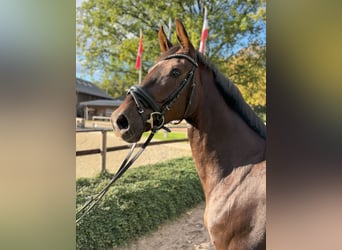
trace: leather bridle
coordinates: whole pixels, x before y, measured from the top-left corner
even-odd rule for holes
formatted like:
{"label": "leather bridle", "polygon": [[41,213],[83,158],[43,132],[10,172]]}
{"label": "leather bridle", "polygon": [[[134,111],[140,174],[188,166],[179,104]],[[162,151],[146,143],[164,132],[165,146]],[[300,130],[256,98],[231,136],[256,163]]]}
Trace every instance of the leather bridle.
{"label": "leather bridle", "polygon": [[112,184],[123,175],[142,153],[149,144],[157,130],[163,128],[169,131],[169,129],[164,126],[164,116],[167,111],[171,109],[172,106],[192,79],[193,79],[190,96],[189,96],[187,105],[184,112],[183,119],[187,113],[190,106],[195,86],[194,75],[195,70],[198,66],[197,62],[187,55],[181,54],[174,54],[163,58],[167,60],[175,58],[185,58],[193,64],[192,68],[176,90],[168,97],[166,102],[160,107],[159,106],[151,95],[140,86],[134,86],[129,89],[128,94],[131,94],[134,100],[140,115],[144,113],[144,108],[151,108],[153,112],[150,114],[150,118],[146,122],[151,124],[151,132],[145,142],[134,156],[133,153],[137,143],[134,143],[118,170],[107,185],[96,195],[91,197],[76,213],[76,223],[79,223],[83,217],[91,211],[99,202],[109,189]]}
{"label": "leather bridle", "polygon": [[164,125],[165,120],[164,116],[167,111],[171,109],[171,108],[175,102],[179,97],[185,88],[186,88],[192,79],[193,81],[190,94],[186,108],[184,110],[183,118],[185,117],[190,107],[194,90],[195,84],[194,72],[198,66],[197,62],[189,56],[182,54],[174,54],[166,57],[162,60],[167,60],[177,58],[183,58],[187,60],[192,63],[192,67],[184,79],[178,87],[170,95],[165,103],[160,106],[157,104],[155,100],[141,85],[133,86],[128,90],[128,94],[131,94],[135,103],[137,107],[138,112],[141,116],[145,112],[144,107],[152,109],[152,112],[146,122],[150,124],[152,131],[156,131],[161,128],[165,128]]}

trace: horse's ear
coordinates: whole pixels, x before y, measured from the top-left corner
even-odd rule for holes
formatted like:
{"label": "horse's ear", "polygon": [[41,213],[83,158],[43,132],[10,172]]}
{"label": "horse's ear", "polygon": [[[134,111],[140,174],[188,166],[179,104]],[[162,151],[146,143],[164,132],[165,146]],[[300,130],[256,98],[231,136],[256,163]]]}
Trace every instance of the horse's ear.
{"label": "horse's ear", "polygon": [[161,26],[158,32],[158,36],[160,48],[162,52],[164,52],[168,50],[172,47],[172,43],[168,40],[166,35],[163,29],[163,26]]}
{"label": "horse's ear", "polygon": [[179,19],[176,19],[176,30],[177,38],[181,47],[184,48],[191,50],[192,48],[194,51],[194,48],[191,42],[188,37],[188,35],[185,29],[183,24],[182,23]]}

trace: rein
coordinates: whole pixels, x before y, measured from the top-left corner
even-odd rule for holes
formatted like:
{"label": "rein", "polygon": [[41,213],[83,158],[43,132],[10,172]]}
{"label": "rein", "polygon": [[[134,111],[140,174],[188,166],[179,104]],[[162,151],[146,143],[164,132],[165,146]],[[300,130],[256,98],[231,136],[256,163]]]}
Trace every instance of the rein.
{"label": "rein", "polygon": [[[142,153],[148,145],[157,131],[162,128],[170,132],[170,129],[164,126],[164,116],[167,111],[171,109],[172,106],[192,79],[194,75],[195,70],[198,66],[197,62],[187,55],[181,54],[174,54],[163,58],[167,60],[175,58],[185,58],[193,64],[192,68],[176,90],[168,97],[167,102],[163,104],[161,108],[159,106],[155,101],[153,97],[140,86],[134,86],[129,89],[128,94],[131,94],[135,102],[139,114],[142,115],[144,112],[144,107],[149,107],[154,111],[150,114],[150,118],[146,122],[151,125],[151,133],[139,150],[133,157],[131,157],[137,143],[134,143],[118,170],[107,185],[96,195],[91,197],[76,213],[76,224],[97,205],[101,199],[109,189],[112,184],[124,174],[127,170],[137,159]],[[190,107],[195,85],[195,81],[193,80],[190,96],[183,116],[184,118]]]}
{"label": "rein", "polygon": [[123,175],[126,171],[137,159],[142,153],[145,149],[152,139],[156,131],[157,130],[152,130],[149,136],[141,147],[139,151],[131,158],[131,156],[134,150],[137,143],[134,143],[131,148],[115,175],[114,175],[109,183],[96,195],[91,197],[76,213],[76,223],[78,223],[85,215],[89,213],[92,209],[101,199],[109,189],[112,184]]}

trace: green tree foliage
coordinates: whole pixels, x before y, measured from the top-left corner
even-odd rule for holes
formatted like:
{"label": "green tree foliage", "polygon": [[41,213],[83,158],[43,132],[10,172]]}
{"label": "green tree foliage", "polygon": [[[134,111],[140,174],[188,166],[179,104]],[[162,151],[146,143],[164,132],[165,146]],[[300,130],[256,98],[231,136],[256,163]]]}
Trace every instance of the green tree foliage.
{"label": "green tree foliage", "polygon": [[245,99],[253,108],[265,122],[266,120],[266,59],[265,55],[266,51],[266,47],[253,44],[251,44],[248,48],[244,48],[234,55],[229,58],[224,64],[225,72],[228,72],[229,79],[231,79],[239,88],[242,94]]}
{"label": "green tree foliage", "polygon": [[[143,30],[143,45],[144,49],[143,60],[143,76],[147,74],[148,68],[152,66],[160,51],[156,31],[160,26],[164,25],[164,30],[168,33],[168,22],[171,17],[174,26],[174,18],[179,18],[183,21],[191,40],[195,47],[199,45],[203,21],[204,5],[208,10],[209,32],[206,48],[206,55],[212,61],[228,76],[227,67],[231,68],[230,64],[238,54],[243,57],[241,48],[246,48],[252,44],[265,45],[265,38],[259,35],[265,31],[265,0],[216,0],[206,1],[202,0],[144,1],[122,0],[86,0],[77,10],[77,53],[82,60],[90,75],[96,73],[101,76],[100,85],[115,97],[123,95],[128,87],[137,83],[139,71],[134,68],[139,40],[139,29]],[[258,57],[245,56],[239,67],[246,68],[240,69],[240,73],[244,72],[253,73],[248,67],[261,64],[255,60],[265,61],[265,54],[263,53]],[[250,91],[259,90],[258,84],[252,82],[248,83],[253,85]],[[176,44],[176,37],[173,31],[171,41]],[[252,105],[262,103],[251,100]],[[247,79],[252,79],[252,75],[248,75]],[[254,98],[255,94],[246,96]]]}

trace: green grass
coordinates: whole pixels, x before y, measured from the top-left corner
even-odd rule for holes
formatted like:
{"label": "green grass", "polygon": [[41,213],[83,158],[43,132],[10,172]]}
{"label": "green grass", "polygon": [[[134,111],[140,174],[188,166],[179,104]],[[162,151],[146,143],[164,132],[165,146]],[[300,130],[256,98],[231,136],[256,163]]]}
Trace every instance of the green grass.
{"label": "green grass", "polygon": [[[154,135],[153,139],[162,140],[168,140],[183,139],[187,139],[187,133],[183,132],[175,132],[167,133],[167,137],[165,131],[159,131]],[[143,138],[147,138],[149,136],[150,132],[144,132],[142,136]]]}
{"label": "green grass", "polygon": [[[97,206],[76,225],[76,241],[77,249],[109,249],[115,246],[122,245],[132,240],[157,230],[159,225],[182,214],[187,210],[204,201],[204,195],[202,189],[192,158],[185,157],[156,164],[143,166],[131,169],[116,182],[109,190]],[[91,179],[82,178],[77,180],[76,184],[77,190],[76,205],[79,209],[90,196],[97,193],[109,182],[111,175],[107,173]]]}

